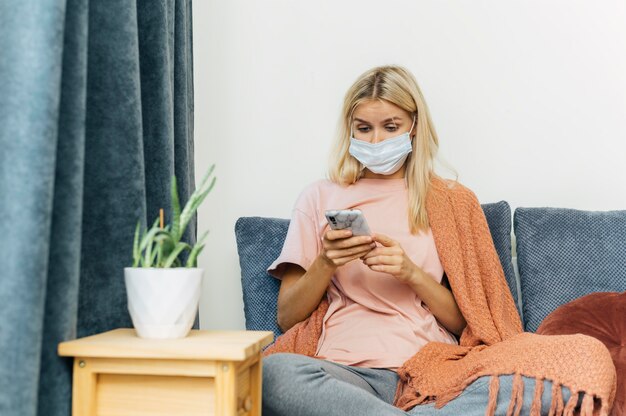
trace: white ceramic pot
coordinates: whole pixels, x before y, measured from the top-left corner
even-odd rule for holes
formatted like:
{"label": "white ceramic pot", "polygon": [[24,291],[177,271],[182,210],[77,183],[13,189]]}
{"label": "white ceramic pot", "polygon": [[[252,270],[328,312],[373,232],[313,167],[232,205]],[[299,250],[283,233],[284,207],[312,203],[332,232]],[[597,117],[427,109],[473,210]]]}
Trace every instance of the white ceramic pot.
{"label": "white ceramic pot", "polygon": [[202,278],[204,270],[200,268],[141,268],[125,267],[124,272],[129,312],[135,329],[139,337],[154,339],[181,338],[186,337],[190,331],[197,313],[202,286]]}

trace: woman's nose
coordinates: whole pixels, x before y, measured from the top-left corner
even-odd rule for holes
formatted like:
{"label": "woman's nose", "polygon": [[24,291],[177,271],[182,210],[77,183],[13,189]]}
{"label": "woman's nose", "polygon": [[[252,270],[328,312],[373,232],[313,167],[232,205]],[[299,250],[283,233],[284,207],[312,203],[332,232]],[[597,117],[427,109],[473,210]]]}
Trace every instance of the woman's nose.
{"label": "woman's nose", "polygon": [[374,131],[374,134],[372,138],[371,143],[374,144],[379,142],[383,140],[385,140],[384,139],[379,131]]}

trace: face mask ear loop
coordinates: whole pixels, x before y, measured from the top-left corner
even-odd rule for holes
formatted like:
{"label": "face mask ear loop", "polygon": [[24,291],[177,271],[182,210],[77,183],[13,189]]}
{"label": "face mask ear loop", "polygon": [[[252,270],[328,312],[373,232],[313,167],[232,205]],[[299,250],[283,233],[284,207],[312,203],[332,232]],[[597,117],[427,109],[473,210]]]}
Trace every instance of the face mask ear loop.
{"label": "face mask ear loop", "polygon": [[416,119],[415,115],[413,121],[411,128],[409,132],[409,137],[415,124]]}

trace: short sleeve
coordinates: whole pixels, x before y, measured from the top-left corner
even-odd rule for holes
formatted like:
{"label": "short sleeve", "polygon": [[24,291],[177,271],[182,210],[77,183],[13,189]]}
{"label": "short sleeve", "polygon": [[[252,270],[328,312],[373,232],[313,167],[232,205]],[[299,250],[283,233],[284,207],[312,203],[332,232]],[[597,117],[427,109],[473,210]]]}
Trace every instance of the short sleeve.
{"label": "short sleeve", "polygon": [[267,272],[274,277],[278,279],[282,279],[285,267],[287,263],[292,263],[301,266],[304,270],[308,270],[310,266],[317,256],[321,247],[321,242],[318,232],[315,220],[315,199],[311,188],[310,187],[301,193],[292,211],[291,219],[282,250],[278,258],[268,267]]}

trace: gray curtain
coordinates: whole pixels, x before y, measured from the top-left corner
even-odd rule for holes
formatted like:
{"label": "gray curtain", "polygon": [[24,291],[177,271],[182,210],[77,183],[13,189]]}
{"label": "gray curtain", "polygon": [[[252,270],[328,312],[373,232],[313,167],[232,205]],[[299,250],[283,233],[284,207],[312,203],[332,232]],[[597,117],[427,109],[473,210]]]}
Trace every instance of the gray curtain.
{"label": "gray curtain", "polygon": [[[193,150],[193,101],[191,0],[5,0],[0,3],[0,293],[0,415],[71,415],[71,359],[57,357],[57,343],[121,327],[133,327],[127,309],[122,269],[132,263],[131,246],[136,221],[153,222],[162,206],[168,214],[170,177],[176,175],[183,204],[194,189]],[[196,224],[193,220],[184,238],[193,244],[196,238]]]}

